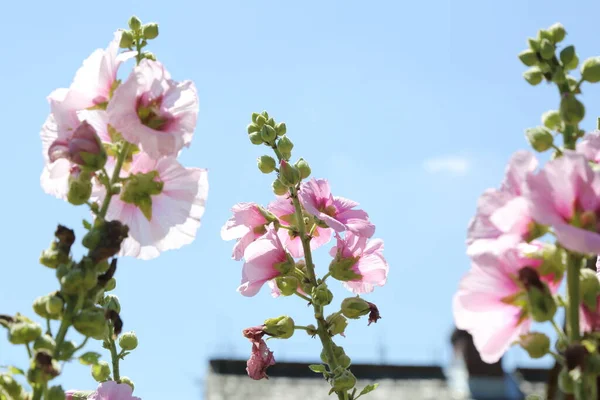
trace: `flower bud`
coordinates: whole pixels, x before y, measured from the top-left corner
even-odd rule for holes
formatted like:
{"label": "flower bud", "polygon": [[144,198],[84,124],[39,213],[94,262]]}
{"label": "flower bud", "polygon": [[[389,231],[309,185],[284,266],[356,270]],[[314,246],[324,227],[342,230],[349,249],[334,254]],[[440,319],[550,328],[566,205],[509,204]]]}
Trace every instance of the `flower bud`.
{"label": "flower bud", "polygon": [[545,283],[542,282],[542,288],[535,286],[531,286],[527,291],[527,300],[529,313],[534,321],[541,322],[552,320],[556,312],[557,308],[555,300],[550,291]]}
{"label": "flower bud", "polygon": [[8,400],[13,399],[17,400],[23,398],[23,390],[21,386],[11,375],[5,374],[0,374],[0,395],[4,394],[8,396]]}
{"label": "flower bud", "polygon": [[[334,356],[340,366],[345,369],[349,368],[351,364],[351,360],[346,354],[342,346],[339,346],[333,343],[333,350]],[[328,364],[331,362],[328,358],[327,352],[323,349],[320,356],[323,362]]]}
{"label": "flower bud", "polygon": [[261,114],[257,114],[255,119],[253,113],[253,122],[261,129],[266,124],[267,118],[265,118],[265,116]]}
{"label": "flower bud", "polygon": [[357,296],[344,299],[341,304],[341,311],[344,316],[351,319],[357,319],[365,315],[369,314],[371,309],[369,303]]}
{"label": "flower bud", "polygon": [[267,119],[266,124],[274,128],[276,127],[276,125],[275,121],[272,117]]}
{"label": "flower bud", "polygon": [[275,131],[276,129],[277,136],[282,136],[286,134],[287,130],[287,128],[285,122],[279,122],[275,127]]}
{"label": "flower bud", "polygon": [[147,52],[143,52],[142,55],[145,59],[150,59],[148,60],[156,61],[157,59],[154,53],[146,51]]}
{"label": "flower bud", "polygon": [[300,181],[300,173],[298,169],[294,166],[289,164],[286,160],[281,160],[279,172],[279,179],[284,185],[289,186],[293,186],[297,185]]}
{"label": "flower bud", "polygon": [[[290,155],[294,145],[293,144],[291,140],[286,136],[282,136],[279,140],[277,144],[277,149],[283,154]],[[283,157],[287,159],[290,157]]]}
{"label": "flower bud", "polygon": [[254,123],[250,123],[247,127],[247,131],[248,135],[249,135],[253,133],[258,132],[260,133],[261,128],[260,130],[259,126]]}
{"label": "flower bud", "polygon": [[275,129],[269,125],[265,124],[264,124],[260,132],[262,140],[267,143],[272,143],[276,138],[277,137]]}
{"label": "flower bud", "polygon": [[95,337],[103,335],[106,330],[106,323],[104,311],[102,308],[97,307],[83,310],[73,318],[73,325],[76,330],[83,335]]}
{"label": "flower bud", "polygon": [[69,294],[74,294],[78,293],[79,289],[83,284],[84,272],[80,269],[75,269],[70,271],[64,276],[60,279],[61,289],[64,293]]}
{"label": "flower bud", "polygon": [[526,130],[526,137],[532,148],[538,152],[543,152],[551,148],[553,144],[553,135],[547,128],[539,126],[541,127],[530,128]]}
{"label": "flower bud", "polygon": [[311,173],[311,169],[308,163],[302,158],[301,158],[295,163],[295,167],[299,170],[301,178],[301,179],[305,179],[309,177]]}
{"label": "flower bud", "polygon": [[345,392],[352,389],[356,384],[356,378],[350,371],[346,370],[342,370],[341,374],[334,376],[334,377],[331,383],[334,391],[338,392],[340,391]]}
{"label": "flower bud", "polygon": [[159,31],[158,24],[154,23],[147,23],[149,24],[145,24],[142,28],[142,34],[145,40],[150,40],[154,39],[159,35]]}
{"label": "flower bud", "polygon": [[561,128],[562,122],[560,115],[558,110],[549,110],[542,115],[542,122],[545,127],[551,130],[557,130]]}
{"label": "flower bud", "polygon": [[129,19],[128,24],[131,30],[136,31],[140,29],[142,24],[139,18],[135,16],[133,16]]}
{"label": "flower bud", "polygon": [[120,313],[121,309],[120,303],[118,297],[115,295],[110,294],[105,296],[102,300],[100,304],[106,309],[109,310],[113,310],[117,312],[118,313]]}
{"label": "flower bud", "polygon": [[95,128],[86,121],[83,121],[75,130],[71,139],[68,144],[69,148],[69,153],[71,161],[89,169],[95,171],[103,168],[107,160],[107,154],[101,140],[98,135]]}
{"label": "flower bud", "polygon": [[125,29],[122,33],[120,42],[119,46],[124,49],[126,48],[130,48],[133,46],[134,42],[134,38],[132,32]]}
{"label": "flower bud", "polygon": [[104,291],[107,292],[114,290],[116,287],[116,279],[114,278],[110,278],[112,279],[109,279],[104,288]]}
{"label": "flower bud", "polygon": [[11,324],[9,328],[8,337],[9,342],[13,344],[25,344],[33,341],[37,339],[42,333],[42,328],[36,323],[28,321],[22,321]]}
{"label": "flower bud", "polygon": [[327,325],[329,334],[332,336],[339,334],[343,336],[348,323],[345,317],[340,313],[333,313],[326,318]]}
{"label": "flower bud", "polygon": [[312,288],[311,294],[313,301],[313,303],[319,306],[326,306],[330,304],[333,299],[333,295],[331,291],[330,291],[325,283],[322,283]]}
{"label": "flower bud", "polygon": [[558,43],[564,40],[564,39],[566,35],[566,31],[563,25],[559,23],[555,23],[547,29],[550,34],[554,43]]}
{"label": "flower bud", "polygon": [[62,298],[56,295],[51,295],[48,299],[46,303],[46,309],[49,315],[60,315],[62,312],[64,304],[64,302]]}
{"label": "flower bud", "polygon": [[61,361],[66,361],[70,360],[76,350],[77,346],[75,342],[71,341],[67,341],[62,344],[60,348],[60,352],[57,356],[57,359]]}
{"label": "flower bud", "polygon": [[567,369],[566,368],[562,368],[558,378],[558,385],[561,391],[562,392],[566,394],[573,394],[575,386],[574,381],[571,375]]}
{"label": "flower bud", "polygon": [[81,205],[86,203],[90,198],[92,191],[92,184],[91,180],[92,176],[89,172],[83,171],[78,167],[74,167],[69,175],[68,182],[69,190],[68,188],[67,200],[74,205]]}
{"label": "flower bud", "polygon": [[537,38],[538,42],[540,42],[545,39],[551,41],[553,40],[553,38],[550,32],[547,30],[540,29],[538,32]]}
{"label": "flower bud", "polygon": [[545,334],[538,332],[530,332],[520,336],[520,340],[519,343],[524,350],[526,350],[530,357],[535,359],[543,357],[550,352],[550,340]]}
{"label": "flower bud", "polygon": [[256,145],[260,145],[264,143],[264,142],[261,136],[260,132],[254,132],[248,135],[248,136],[252,144]]}
{"label": "flower bud", "polygon": [[288,193],[288,187],[282,183],[280,179],[278,178],[277,180],[276,178],[272,184],[272,188],[275,195],[280,196],[284,195]]}
{"label": "flower bud", "polygon": [[535,66],[529,69],[523,73],[523,76],[528,83],[534,86],[537,85],[541,82],[543,78],[543,74],[539,67]]}
{"label": "flower bud", "polygon": [[258,166],[259,170],[263,173],[268,174],[274,171],[276,167],[276,163],[273,157],[267,156],[268,155],[264,155],[258,158]]}
{"label": "flower bud", "polygon": [[120,378],[119,383],[126,384],[130,386],[132,390],[132,392],[135,388],[135,386],[132,380],[128,377],[125,376]]}
{"label": "flower bud", "polygon": [[107,380],[110,376],[111,372],[109,364],[105,361],[99,361],[96,365],[92,365],[91,369],[92,377],[98,382],[102,382]]}
{"label": "flower bud", "polygon": [[351,268],[356,264],[356,260],[353,258],[343,258],[337,257],[330,263],[329,270],[332,277],[337,280],[344,281],[357,280],[363,277]]}
{"label": "flower bud", "polygon": [[275,279],[275,282],[279,290],[283,296],[289,296],[295,294],[298,289],[299,282],[297,278],[293,276],[280,276]]}
{"label": "flower bud", "polygon": [[49,388],[45,399],[48,400],[65,400],[66,396],[65,392],[61,386],[53,386]]}
{"label": "flower bud", "polygon": [[539,63],[539,61],[536,52],[530,49],[525,50],[518,54],[518,56],[522,63],[525,65],[530,67],[535,65]]}
{"label": "flower bud", "polygon": [[565,93],[562,97],[560,104],[560,115],[564,122],[568,124],[576,124],[580,122],[584,118],[585,114],[585,110],[584,106],[573,94],[569,93]]}
{"label": "flower bud", "polygon": [[135,332],[131,331],[130,332],[126,332],[122,334],[119,338],[119,345],[123,350],[130,351],[135,349],[138,345],[138,340],[136,335]]}
{"label": "flower bud", "polygon": [[576,68],[578,64],[579,60],[576,54],[574,46],[571,45],[566,47],[561,51],[559,56],[562,64],[565,70],[572,70]]}
{"label": "flower bud", "polygon": [[555,48],[551,41],[547,39],[542,39],[541,43],[540,44],[540,55],[541,55],[543,59],[548,60],[552,59],[554,55],[555,51]]}
{"label": "flower bud", "polygon": [[600,294],[600,281],[597,276],[595,271],[585,268],[580,270],[580,297],[582,302],[590,311],[595,312],[597,311],[597,299]]}
{"label": "flower bud", "polygon": [[279,316],[281,317],[272,318],[265,320],[264,325],[264,332],[269,335],[273,337],[282,339],[286,339],[290,338],[293,334],[295,329],[295,325],[293,319],[288,316]]}
{"label": "flower bud", "polygon": [[537,39],[533,38],[528,38],[527,40],[529,48],[535,52],[538,52],[540,49],[539,41]]}
{"label": "flower bud", "polygon": [[44,349],[51,353],[54,351],[55,347],[55,341],[50,335],[46,334],[42,335],[41,335],[34,341],[33,348],[36,350],[40,350]]}
{"label": "flower bud", "polygon": [[600,57],[591,57],[584,61],[581,67],[582,78],[587,81],[592,83],[596,83],[600,81]]}
{"label": "flower bud", "polygon": [[49,296],[41,296],[37,298],[36,298],[33,303],[33,309],[36,314],[45,319],[50,317],[50,315],[47,310],[46,306],[48,299]]}

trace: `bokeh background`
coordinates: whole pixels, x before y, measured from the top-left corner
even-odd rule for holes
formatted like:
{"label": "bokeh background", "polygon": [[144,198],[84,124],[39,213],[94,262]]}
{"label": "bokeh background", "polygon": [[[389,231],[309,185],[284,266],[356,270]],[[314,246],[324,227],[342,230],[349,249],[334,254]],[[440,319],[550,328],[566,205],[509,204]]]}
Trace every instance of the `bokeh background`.
{"label": "bokeh background", "polygon": [[[523,129],[540,124],[540,114],[559,105],[555,87],[542,85],[533,89],[520,77],[525,68],[516,57],[526,46],[526,38],[560,20],[568,30],[567,43],[575,43],[581,60],[600,53],[597,24],[600,6],[597,2],[523,1],[303,1],[146,1],[108,0],[100,2],[30,0],[4,3],[0,23],[0,84],[1,146],[0,313],[13,314],[19,311],[32,315],[32,299],[58,288],[53,272],[38,264],[39,252],[48,246],[57,222],[83,231],[80,220],[88,215],[84,207],[76,208],[44,194],[39,185],[42,161],[39,131],[49,111],[46,96],[56,87],[68,87],[81,62],[97,48],[106,48],[116,28],[125,27],[129,16],[136,13],[144,22],[157,21],[161,35],[149,46],[177,80],[193,79],[200,95],[199,121],[193,145],[180,157],[185,165],[209,168],[210,189],[207,209],[195,243],[147,262],[124,258],[119,264],[117,294],[121,300],[125,330],[136,330],[141,344],[121,365],[122,373],[136,382],[136,394],[146,400],[202,397],[202,381],[210,357],[247,358],[251,347],[240,330],[281,314],[291,314],[299,324],[311,323],[310,311],[298,298],[271,298],[268,288],[252,299],[236,294],[243,265],[230,259],[233,243],[220,240],[220,230],[235,202],[254,201],[265,204],[271,201],[270,178],[257,171],[256,160],[267,148],[250,145],[245,131],[251,112],[265,109],[279,121],[285,121],[297,155],[309,161],[315,177],[328,177],[335,194],[359,201],[377,227],[375,237],[384,239],[390,271],[388,284],[367,297],[380,307],[383,319],[368,328],[363,320],[351,323],[341,343],[355,362],[399,364],[445,364],[450,356],[449,336],[453,327],[450,301],[461,276],[469,268],[464,245],[466,227],[482,190],[500,184],[505,164],[514,150],[527,148]],[[320,351],[317,341],[299,333],[290,340],[270,342],[277,361],[315,361]],[[60,380],[65,388],[93,389],[96,385],[86,367],[68,363]],[[0,365],[14,364],[26,369],[26,349],[9,345],[0,332]],[[585,85],[583,99],[589,112],[583,125],[593,130],[599,111],[599,92]],[[513,348],[504,359],[506,366],[550,366],[551,360],[528,361],[523,351]],[[327,247],[317,252],[318,270],[323,273],[328,265]],[[340,288],[334,292],[338,301],[349,293]]]}

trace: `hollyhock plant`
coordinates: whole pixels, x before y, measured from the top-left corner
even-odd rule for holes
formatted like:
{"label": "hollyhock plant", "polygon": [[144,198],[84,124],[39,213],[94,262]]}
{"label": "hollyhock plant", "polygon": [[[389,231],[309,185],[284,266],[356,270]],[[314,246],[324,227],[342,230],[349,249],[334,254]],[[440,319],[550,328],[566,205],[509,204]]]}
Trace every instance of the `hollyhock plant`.
{"label": "hollyhock plant", "polygon": [[360,204],[353,201],[340,197],[336,197],[332,196],[328,181],[324,179],[313,179],[303,183],[299,191],[299,198],[302,205],[308,213],[316,217],[322,221],[335,231],[338,232],[349,231],[357,235],[367,237],[371,237],[375,231],[375,227],[369,220],[368,214],[364,211],[359,209],[354,208]]}
{"label": "hollyhock plant", "polygon": [[198,99],[195,86],[192,81],[175,82],[161,62],[145,59],[135,68],[126,81],[115,90],[114,95],[107,107],[110,124],[128,141],[139,146],[153,158],[157,159],[163,156],[176,156],[181,149],[190,145],[196,124],[198,109]]}
{"label": "hollyhock plant", "polygon": [[355,235],[350,232],[346,232],[344,239],[337,234],[337,244],[330,250],[330,254],[334,259],[330,267],[330,272],[334,278],[344,280],[343,285],[349,290],[357,294],[373,292],[375,286],[384,286],[386,282],[389,269],[388,265],[383,256],[384,245],[382,240],[378,239],[374,239],[368,240],[367,238]]}
{"label": "hollyhock plant", "polygon": [[221,236],[223,240],[229,240],[238,239],[233,249],[232,258],[236,260],[240,260],[244,257],[244,252],[248,245],[263,235],[267,232],[266,226],[271,222],[266,217],[266,212],[260,208],[260,206],[254,203],[238,203],[232,207],[233,215],[221,229]]}
{"label": "hollyhock plant", "polygon": [[587,160],[596,163],[600,163],[600,131],[597,130],[592,132],[585,135],[581,141],[577,143],[576,150],[579,153],[583,154]]}
{"label": "hollyhock plant", "polygon": [[594,172],[583,155],[569,151],[565,151],[563,156],[547,163],[539,173],[528,177],[529,192],[528,197],[533,217],[539,223],[552,226],[559,243],[566,248],[573,251],[583,253],[600,253],[600,238],[598,222],[598,217],[600,210],[600,175]]}

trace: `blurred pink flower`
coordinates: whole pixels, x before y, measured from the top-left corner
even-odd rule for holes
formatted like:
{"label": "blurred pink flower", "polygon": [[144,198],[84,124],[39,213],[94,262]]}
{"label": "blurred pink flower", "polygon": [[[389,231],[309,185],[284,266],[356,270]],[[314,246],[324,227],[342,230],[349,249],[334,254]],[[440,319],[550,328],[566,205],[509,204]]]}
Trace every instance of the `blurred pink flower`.
{"label": "blurred pink flower", "polygon": [[258,205],[254,203],[238,203],[232,207],[233,216],[225,223],[221,230],[221,236],[223,240],[229,240],[238,239],[233,250],[232,259],[239,260],[244,257],[244,252],[248,245],[266,233],[266,226],[269,222],[260,210]]}
{"label": "blurred pink flower", "polygon": [[[278,196],[276,200],[270,203],[267,208],[269,211],[279,218],[281,225],[285,227],[296,227],[298,223],[295,214],[295,209],[291,200],[286,196]],[[278,232],[280,238],[285,247],[293,257],[299,258],[304,256],[301,240],[296,231],[281,228]],[[325,228],[317,226],[313,231],[310,243],[311,250],[314,250],[329,242],[333,231],[329,228]],[[312,227],[312,225],[305,228],[308,233]]]}
{"label": "blurred pink flower", "polygon": [[337,244],[330,251],[330,255],[336,259],[332,262],[338,262],[348,260],[352,261],[350,268],[354,273],[359,275],[361,278],[343,282],[344,287],[357,294],[373,292],[375,286],[382,286],[386,284],[389,267],[383,255],[384,245],[382,239],[375,239],[369,240],[365,237],[358,236],[350,232],[346,232],[345,237],[337,236]]}
{"label": "blurred pink flower", "polygon": [[[151,220],[150,221],[136,205],[124,202],[119,196],[113,196],[107,214],[107,220],[118,220],[129,227],[129,236],[123,243],[120,255],[131,256],[143,259],[149,259],[157,257],[161,252],[179,248],[192,242],[195,238],[203,214],[208,193],[207,170],[196,168],[185,168],[173,157],[167,157],[156,160],[152,159],[145,153],[138,153],[129,167],[122,170],[121,176],[125,177],[130,174],[158,171],[159,178],[164,184],[161,194],[151,196],[152,204]],[[105,196],[102,192],[100,200]]]}
{"label": "blurred pink flower", "polygon": [[133,389],[127,384],[122,383],[120,384],[114,381],[107,381],[100,384],[95,392],[91,394],[88,398],[90,400],[141,400],[141,398],[132,395]]}
{"label": "blurred pink flower", "polygon": [[506,168],[504,180],[500,189],[487,189],[478,200],[476,216],[469,223],[467,238],[468,254],[472,254],[489,245],[493,245],[494,240],[504,234],[516,234],[525,239],[530,233],[533,223],[528,201],[524,196],[527,187],[526,178],[537,168],[537,161],[531,153],[524,151],[518,151],[511,158]]}
{"label": "blurred pink flower", "polygon": [[369,220],[368,214],[364,211],[359,209],[353,209],[360,204],[341,197],[335,197],[331,195],[330,187],[328,181],[324,179],[313,179],[302,184],[299,193],[299,200],[306,211],[324,222],[336,232],[349,231],[357,235],[367,237],[371,237],[375,231],[375,227]]}
{"label": "blurred pink flower", "polygon": [[107,108],[110,123],[126,140],[139,146],[153,158],[157,159],[163,156],[175,156],[185,146],[189,146],[196,125],[198,110],[198,99],[195,86],[192,81],[175,82],[160,62],[144,59],[134,69],[126,81],[115,90],[114,95]]}
{"label": "blurred pink flower", "polygon": [[587,160],[597,163],[600,163],[600,131],[597,130],[592,132],[585,135],[582,140],[578,142],[576,148],[577,152],[582,154]]}
{"label": "blurred pink flower", "polygon": [[584,304],[581,305],[580,314],[580,318],[581,332],[596,332],[600,331],[600,296],[598,296],[597,299],[596,311],[593,311]]}
{"label": "blurred pink flower", "polygon": [[548,162],[539,173],[528,177],[529,193],[528,197],[533,217],[539,223],[552,226],[559,242],[568,250],[584,253],[600,253],[600,238],[598,220],[600,209],[600,175],[594,172],[583,155],[569,151],[565,151],[563,156]]}

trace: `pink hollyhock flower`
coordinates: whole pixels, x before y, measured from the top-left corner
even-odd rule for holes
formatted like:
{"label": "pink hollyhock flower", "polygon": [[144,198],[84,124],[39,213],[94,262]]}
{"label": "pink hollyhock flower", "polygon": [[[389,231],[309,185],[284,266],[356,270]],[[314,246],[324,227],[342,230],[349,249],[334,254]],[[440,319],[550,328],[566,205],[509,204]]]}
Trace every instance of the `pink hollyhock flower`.
{"label": "pink hollyhock flower", "polygon": [[141,398],[132,395],[133,389],[128,384],[118,383],[114,381],[107,381],[100,384],[95,392],[91,394],[88,398],[90,400],[141,400]]}
{"label": "pink hollyhock flower", "polygon": [[247,372],[250,378],[257,380],[264,379],[262,378],[268,379],[268,375],[266,373],[267,368],[275,364],[273,353],[267,346],[265,342],[262,338],[264,335],[263,326],[256,326],[258,327],[248,328],[243,331],[244,336],[250,340],[252,344],[252,350],[250,359],[247,362]]}
{"label": "pink hollyhock flower", "polygon": [[302,184],[299,193],[299,200],[306,211],[324,222],[336,232],[349,231],[357,235],[367,237],[371,237],[375,231],[375,227],[369,220],[368,214],[365,211],[354,209],[359,204],[351,200],[340,197],[335,197],[331,195],[329,184],[326,179],[313,179]]}
{"label": "pink hollyhock flower", "polygon": [[244,252],[248,245],[266,233],[266,226],[269,222],[261,211],[259,205],[252,203],[238,203],[232,207],[233,215],[221,229],[221,236],[223,240],[227,240],[238,239],[233,250],[232,259],[239,260],[244,257]]}
{"label": "pink hollyhock flower", "polygon": [[[369,240],[365,237],[359,236],[347,231],[343,240],[338,234],[337,239],[337,245],[330,250],[330,255],[335,258],[330,269],[330,271],[338,266],[345,270],[349,269],[352,275],[358,276],[342,283],[345,287],[356,294],[373,292],[375,286],[383,286],[386,282],[389,269],[388,265],[383,256],[384,245],[382,239],[375,239]],[[332,276],[336,279],[336,273],[332,271]]]}
{"label": "pink hollyhock flower", "polygon": [[[280,229],[278,233],[281,240],[285,247],[293,257],[299,258],[304,256],[301,240],[295,228],[299,225],[295,213],[295,209],[291,200],[285,196],[279,196],[275,201],[270,203],[267,208],[273,214],[278,217],[281,225],[291,229]],[[317,226],[313,230],[311,237],[310,246],[311,250],[314,250],[329,242],[333,231],[329,228],[325,228]],[[314,222],[310,222],[306,227],[306,232],[310,232],[313,227]]]}
{"label": "pink hollyhock flower", "polygon": [[473,337],[475,345],[485,363],[495,363],[520,335],[529,332],[531,319],[528,313],[522,309],[521,305],[527,297],[525,286],[534,281],[547,283],[551,292],[555,293],[560,283],[553,275],[539,276],[538,270],[543,261],[532,249],[543,248],[541,244],[533,243],[529,244],[520,242],[520,238],[515,235],[504,235],[497,240],[494,246],[474,256],[471,270],[462,279],[458,290],[453,299],[453,314],[458,329],[468,331]]}
{"label": "pink hollyhock flower", "polygon": [[529,193],[528,197],[533,217],[539,223],[552,226],[559,242],[568,250],[584,253],[600,253],[600,238],[598,220],[600,209],[600,176],[592,170],[585,157],[574,152],[566,151],[563,156],[547,163],[539,173],[528,177]]}
{"label": "pink hollyhock flower", "polygon": [[196,123],[198,111],[198,99],[196,89],[192,81],[186,81],[179,83],[174,81],[160,62],[144,59],[132,72],[127,80],[115,90],[114,95],[107,108],[110,123],[126,140],[139,146],[154,159],[163,156],[175,156],[184,146],[188,147],[192,139]]}
{"label": "pink hollyhock flower", "polygon": [[595,332],[600,331],[600,296],[598,296],[597,299],[596,311],[593,311],[584,304],[582,304],[580,311],[580,323],[582,332]]}
{"label": "pink hollyhock flower", "polygon": [[524,151],[519,151],[512,156],[506,168],[504,180],[500,189],[487,189],[478,200],[476,216],[469,223],[467,239],[468,248],[467,253],[471,254],[478,251],[482,246],[493,245],[494,240],[504,234],[516,234],[525,239],[529,236],[534,225],[528,201],[524,196],[527,187],[526,179],[537,167],[537,161],[531,153]]}
{"label": "pink hollyhock flower", "polygon": [[600,131],[596,130],[596,131],[586,134],[581,141],[577,143],[576,149],[578,153],[580,153],[588,160],[596,163],[600,163]]}
{"label": "pink hollyhock flower", "polygon": [[256,295],[262,286],[268,281],[280,275],[283,269],[294,266],[294,262],[284,248],[275,230],[270,226],[266,234],[250,244],[246,249],[244,256],[246,261],[243,266],[242,273],[242,282],[238,289],[241,294],[248,297]]}
{"label": "pink hollyhock flower", "polygon": [[[204,212],[208,191],[207,170],[195,168],[185,168],[173,157],[167,157],[156,160],[144,153],[139,153],[128,168],[123,168],[121,176],[125,178],[128,174],[145,173],[158,171],[158,178],[163,184],[162,193],[151,196],[151,219],[147,218],[139,207],[134,204],[125,202],[118,196],[113,196],[106,216],[106,220],[118,220],[129,227],[129,236],[123,243],[120,254],[145,259],[155,258],[163,251],[176,249],[192,242],[200,225],[200,220]],[[102,192],[100,200],[105,196]]]}

